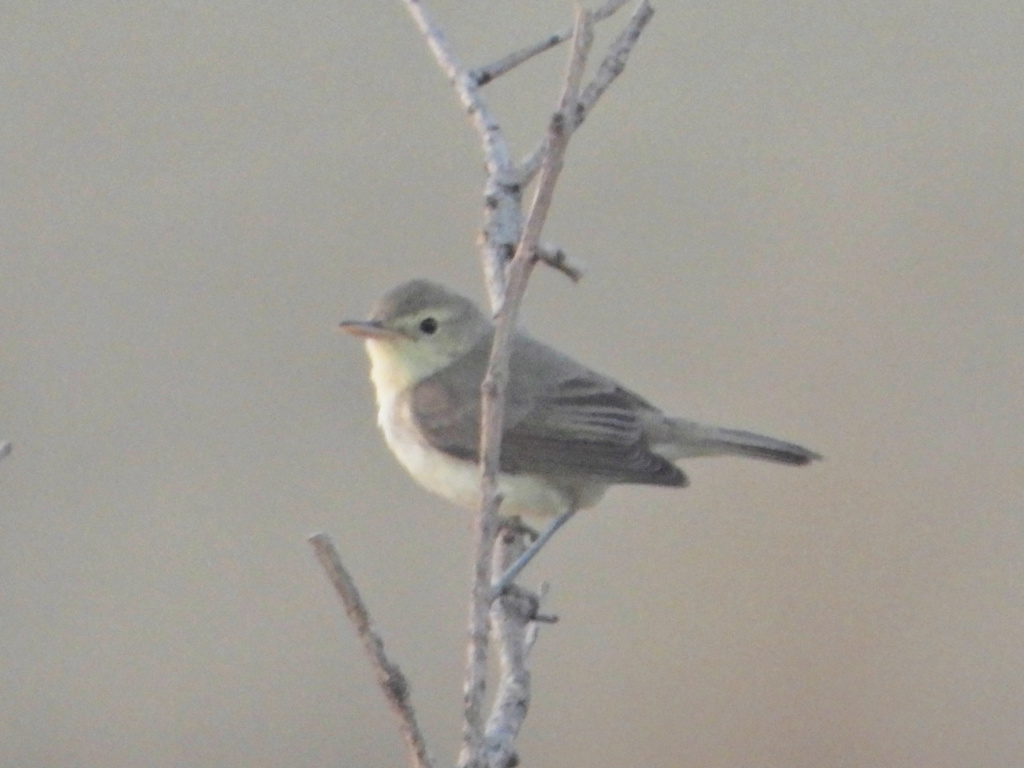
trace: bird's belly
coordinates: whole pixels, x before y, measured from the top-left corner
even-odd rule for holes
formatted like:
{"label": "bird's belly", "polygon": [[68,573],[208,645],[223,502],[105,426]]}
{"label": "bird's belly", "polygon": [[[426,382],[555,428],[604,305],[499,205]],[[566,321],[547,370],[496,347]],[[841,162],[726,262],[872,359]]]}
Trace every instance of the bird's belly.
{"label": "bird's belly", "polygon": [[[399,461],[417,482],[428,490],[464,508],[475,509],[480,503],[481,478],[478,463],[459,459],[430,446],[416,427],[409,412],[399,413],[405,406],[399,397],[380,402],[378,421],[390,449]],[[573,494],[555,485],[548,479],[536,475],[499,473],[498,488],[503,498],[500,514],[505,517],[517,516],[530,518],[554,516],[567,510],[573,503]]]}

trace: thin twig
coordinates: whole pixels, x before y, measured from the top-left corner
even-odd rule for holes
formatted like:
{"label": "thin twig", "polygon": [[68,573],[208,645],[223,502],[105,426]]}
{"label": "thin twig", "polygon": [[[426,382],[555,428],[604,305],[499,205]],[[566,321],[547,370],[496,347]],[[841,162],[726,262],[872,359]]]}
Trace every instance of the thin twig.
{"label": "thin twig", "polygon": [[400,730],[405,741],[411,764],[417,768],[432,768],[433,763],[418,725],[409,696],[409,687],[405,677],[397,665],[390,660],[384,651],[382,639],[373,626],[371,618],[351,576],[343,566],[336,548],[327,533],[319,533],[308,538],[318,559],[331,581],[343,603],[347,614],[364,646],[379,683],[392,710],[398,718]]}
{"label": "thin twig", "polygon": [[655,12],[648,0],[642,0],[632,15],[627,25],[611,45],[596,73],[581,95],[579,101],[579,111],[574,128],[582,123],[594,105],[617,77],[624,71],[627,61],[643,30]]}
{"label": "thin twig", "polygon": [[[633,13],[622,33],[612,42],[593,79],[584,90],[573,118],[572,131],[582,124],[605,91],[624,69],[627,61],[644,28],[655,12],[648,0],[642,0]],[[530,182],[539,170],[549,149],[549,136],[546,136],[540,143],[521,163],[519,169],[519,181],[524,186]]]}
{"label": "thin twig", "polygon": [[[508,55],[499,60],[472,70],[469,73],[478,86],[482,86],[508,72],[537,55],[543,53],[572,38],[575,27],[567,27],[566,29],[551,35],[547,38]],[[609,0],[603,6],[591,13],[592,17],[595,23],[614,15],[628,0]]]}
{"label": "thin twig", "polygon": [[537,258],[554,269],[561,272],[567,276],[574,282],[581,280],[584,275],[584,267],[582,262],[572,258],[562,249],[549,243],[539,243],[536,252]]}
{"label": "thin twig", "polygon": [[459,763],[460,768],[482,768],[486,767],[481,716],[485,686],[486,666],[487,620],[492,597],[490,576],[492,572],[491,555],[497,527],[497,511],[500,504],[497,481],[500,464],[500,447],[512,341],[517,315],[531,271],[536,262],[537,243],[549,210],[571,132],[568,128],[575,107],[587,55],[593,39],[593,22],[590,13],[580,9],[576,18],[573,50],[559,107],[549,125],[550,145],[518,247],[508,269],[506,294],[498,311],[493,346],[481,389],[482,404],[481,429],[481,504],[476,518],[477,542],[470,638],[470,663],[467,668],[464,737]]}

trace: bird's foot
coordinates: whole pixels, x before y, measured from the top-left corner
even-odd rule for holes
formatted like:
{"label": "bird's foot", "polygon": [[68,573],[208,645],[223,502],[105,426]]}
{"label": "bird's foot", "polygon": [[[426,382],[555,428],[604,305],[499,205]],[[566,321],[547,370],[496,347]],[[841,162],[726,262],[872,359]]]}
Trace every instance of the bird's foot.
{"label": "bird's foot", "polygon": [[497,581],[492,584],[492,600],[502,595],[512,584],[526,566],[540,551],[553,536],[576,512],[575,508],[567,510],[557,517],[533,542],[523,553],[505,572]]}
{"label": "bird's foot", "polygon": [[521,517],[517,515],[505,518],[500,518],[499,525],[500,529],[515,534],[522,534],[532,542],[536,541],[541,535],[538,531],[524,522]]}

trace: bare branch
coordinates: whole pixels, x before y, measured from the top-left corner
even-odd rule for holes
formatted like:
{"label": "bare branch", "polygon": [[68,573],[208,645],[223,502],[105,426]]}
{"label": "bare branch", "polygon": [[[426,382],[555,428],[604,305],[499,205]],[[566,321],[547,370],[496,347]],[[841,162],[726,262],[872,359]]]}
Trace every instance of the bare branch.
{"label": "bare branch", "polygon": [[404,0],[406,7],[424,36],[440,67],[448,78],[465,108],[481,141],[487,173],[487,181],[485,189],[485,218],[483,244],[483,266],[492,308],[497,308],[505,291],[505,269],[521,233],[521,190],[508,146],[500,127],[481,96],[475,77],[469,73],[451,48],[443,32],[418,0]]}
{"label": "bare branch", "polygon": [[463,690],[464,701],[463,742],[458,764],[462,768],[485,768],[483,761],[483,710],[486,686],[488,639],[488,617],[491,593],[491,561],[489,555],[494,546],[498,525],[497,510],[501,502],[495,476],[487,477],[485,472],[481,493],[482,501],[475,517],[475,559],[471,600],[468,657]]}
{"label": "bare branch", "polygon": [[[523,186],[534,177],[548,148],[546,140],[525,163],[523,169],[517,172],[507,143],[497,122],[480,93],[481,86],[532,57],[572,37],[572,29],[564,30],[539,43],[512,54],[490,65],[470,71],[459,60],[442,31],[419,0],[404,0],[406,6],[424,37],[438,64],[449,80],[466,110],[480,139],[488,173],[485,191],[485,222],[482,234],[483,265],[492,309],[497,310],[506,292],[506,268],[520,239],[522,228],[521,204]],[[627,0],[610,0],[590,15],[594,22],[612,16]],[[551,264],[575,280],[579,279],[580,271],[557,259]],[[606,83],[594,97],[594,102],[607,87]],[[573,130],[582,119],[573,116]],[[588,107],[580,111],[585,115]]]}
{"label": "bare branch", "polygon": [[538,243],[537,258],[547,265],[569,277],[574,282],[578,282],[584,275],[584,268],[582,263],[566,254],[564,250],[550,243]]}
{"label": "bare branch", "polygon": [[556,33],[547,38],[508,55],[499,60],[473,70],[469,73],[478,86],[483,86],[537,55],[541,54],[566,41],[571,35],[572,30],[570,28],[560,33]]}
{"label": "bare branch", "polygon": [[507,147],[498,126],[481,96],[475,81],[455,54],[442,31],[419,0],[404,0],[406,6],[427,42],[438,64],[449,80],[473,121],[484,144],[485,160],[489,173],[501,173],[508,165]]}
{"label": "bare branch", "polygon": [[592,81],[588,85],[580,98],[580,108],[574,128],[581,124],[597,101],[611,84],[624,70],[628,58],[647,24],[653,16],[654,10],[648,0],[642,0],[632,15],[626,27],[610,46]]}
{"label": "bare branch", "polygon": [[519,173],[520,183],[525,186],[530,183],[540,169],[541,164],[548,149],[546,136],[538,144],[528,155],[524,157],[519,167]]}
{"label": "bare branch", "polygon": [[[646,20],[636,23],[637,11],[629,25],[638,29],[613,49],[618,51],[616,62],[605,62],[581,101],[580,88],[593,35],[593,23],[614,14],[627,0],[607,0],[597,12],[577,11],[574,27],[471,72],[460,62],[443,33],[419,0],[403,0],[437,61],[462,102],[481,141],[487,172],[484,225],[481,246],[486,283],[497,324],[488,368],[481,387],[482,411],[480,455],[481,501],[475,520],[474,582],[469,627],[469,646],[464,693],[464,733],[458,764],[466,768],[506,768],[516,762],[513,743],[525,716],[530,692],[524,659],[536,636],[536,607],[528,618],[509,608],[526,593],[514,587],[494,605],[493,619],[503,651],[503,683],[485,735],[482,716],[487,670],[488,619],[493,607],[492,574],[508,554],[522,545],[496,544],[501,497],[497,483],[505,392],[515,319],[533,266],[541,260],[578,281],[583,272],[560,249],[539,243],[569,139],[590,108],[617,75]],[[513,162],[504,136],[479,91],[482,85],[571,37],[573,46],[561,100],[540,149],[518,170]],[[540,172],[529,214],[524,224],[522,214],[522,189]]]}
{"label": "bare branch", "polygon": [[[487,726],[485,741],[486,764],[491,768],[507,768],[518,764],[515,742],[528,712],[531,694],[531,675],[525,663],[537,635],[535,620],[539,610],[540,596],[518,588],[494,600],[491,610],[491,626],[499,652],[500,682]],[[525,549],[524,532],[506,527],[502,531],[494,549],[492,570],[497,573],[504,573]]]}
{"label": "bare branch", "polygon": [[[512,53],[493,63],[474,69],[469,73],[478,86],[482,86],[497,78],[537,55],[543,53],[572,38],[575,27],[567,28],[544,39],[534,44]],[[595,23],[603,20],[615,14],[628,0],[610,0],[600,8],[592,12],[592,17]]]}
{"label": "bare branch", "polygon": [[[595,76],[585,89],[579,101],[570,132],[575,130],[582,124],[605,91],[624,69],[629,56],[644,28],[655,12],[648,0],[642,0],[633,13],[626,27],[610,46]],[[524,158],[519,167],[519,181],[524,186],[530,182],[539,170],[548,151],[550,136],[546,136],[534,150]]]}
{"label": "bare branch", "polygon": [[[543,158],[540,177],[521,240],[509,268],[508,293],[499,315],[498,327],[495,338],[495,348],[491,358],[493,363],[498,351],[499,341],[506,342],[503,336],[511,337],[514,320],[531,269],[536,259],[540,232],[546,220],[559,174],[563,165],[565,152],[572,134],[573,116],[577,110],[579,88],[593,36],[593,20],[588,12],[580,11],[577,17],[577,31],[558,110],[553,116],[549,124],[546,140],[549,149]],[[503,325],[508,326],[502,335]]]}
{"label": "bare branch", "polygon": [[379,683],[392,710],[398,718],[400,730],[405,741],[410,763],[415,768],[432,768],[433,763],[418,725],[409,696],[409,687],[405,677],[397,665],[388,658],[383,647],[383,641],[373,626],[372,621],[352,578],[341,562],[339,554],[330,537],[325,532],[310,536],[309,541],[344,605],[346,612],[364,646]]}
{"label": "bare branch", "polygon": [[532,205],[514,257],[509,265],[506,293],[498,311],[493,345],[487,370],[481,387],[482,411],[480,457],[481,471],[481,504],[476,516],[477,545],[470,633],[470,657],[464,689],[465,701],[465,730],[459,765],[463,768],[485,768],[483,729],[481,721],[486,670],[487,620],[492,598],[491,585],[491,555],[497,528],[497,511],[501,501],[497,484],[500,461],[500,447],[511,346],[517,314],[534,264],[539,237],[548,213],[571,131],[566,130],[574,110],[587,54],[592,43],[593,22],[590,13],[580,9],[576,18],[573,50],[559,107],[549,124],[550,150],[545,158]]}

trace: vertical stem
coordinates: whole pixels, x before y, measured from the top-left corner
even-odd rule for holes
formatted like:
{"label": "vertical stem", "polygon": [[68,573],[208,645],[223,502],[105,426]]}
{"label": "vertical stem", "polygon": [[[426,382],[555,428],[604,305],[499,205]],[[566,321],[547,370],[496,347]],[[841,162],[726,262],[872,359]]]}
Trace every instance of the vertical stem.
{"label": "vertical stem", "polygon": [[497,312],[495,334],[489,363],[481,387],[481,503],[475,518],[476,540],[475,562],[470,619],[470,647],[464,691],[464,732],[459,768],[486,768],[482,711],[486,684],[488,618],[492,596],[492,553],[498,525],[498,511],[501,501],[498,485],[502,428],[512,342],[516,320],[529,277],[535,264],[539,237],[548,213],[573,127],[579,87],[593,35],[591,14],[580,8],[576,16],[572,53],[559,108],[549,124],[549,150],[544,159],[530,211],[514,256],[508,267],[504,300]]}

